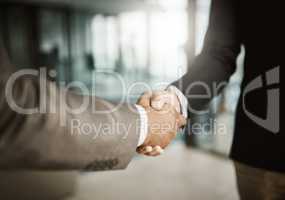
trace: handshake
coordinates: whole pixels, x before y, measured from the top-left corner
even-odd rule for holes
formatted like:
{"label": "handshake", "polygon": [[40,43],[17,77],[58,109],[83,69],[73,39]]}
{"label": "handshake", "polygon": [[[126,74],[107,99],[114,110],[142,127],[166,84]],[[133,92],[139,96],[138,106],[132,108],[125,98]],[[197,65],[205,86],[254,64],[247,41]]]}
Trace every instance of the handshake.
{"label": "handshake", "polygon": [[163,153],[164,150],[170,143],[175,137],[179,129],[185,125],[186,125],[187,109],[187,104],[185,113],[185,106],[182,101],[177,94],[177,89],[171,86],[166,90],[162,91],[148,92],[144,93],[138,100],[137,104],[145,109],[147,117],[147,134],[144,142],[137,147],[137,152],[144,155],[149,156],[157,156]]}

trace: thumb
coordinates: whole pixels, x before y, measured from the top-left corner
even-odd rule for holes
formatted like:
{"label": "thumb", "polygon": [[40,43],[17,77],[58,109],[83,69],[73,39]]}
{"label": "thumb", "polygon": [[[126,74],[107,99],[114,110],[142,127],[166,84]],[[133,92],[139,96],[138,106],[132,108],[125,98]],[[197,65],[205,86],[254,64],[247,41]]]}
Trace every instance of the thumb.
{"label": "thumb", "polygon": [[162,91],[160,92],[156,92],[152,95],[151,100],[151,107],[157,110],[162,110],[164,106],[164,105],[168,103],[168,97],[166,96],[164,90],[162,93]]}
{"label": "thumb", "polygon": [[137,104],[142,106],[142,107],[146,108],[150,107],[151,94],[152,96],[151,92],[147,92],[145,93],[141,96],[137,102]]}

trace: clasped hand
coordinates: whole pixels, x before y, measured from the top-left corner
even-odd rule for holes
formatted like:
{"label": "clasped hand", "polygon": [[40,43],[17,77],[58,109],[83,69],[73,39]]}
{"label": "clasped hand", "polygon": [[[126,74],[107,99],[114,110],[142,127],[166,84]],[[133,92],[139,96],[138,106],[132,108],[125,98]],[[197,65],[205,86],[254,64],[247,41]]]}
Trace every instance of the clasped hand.
{"label": "clasped hand", "polygon": [[170,143],[175,137],[179,129],[186,124],[186,120],[181,114],[180,103],[178,98],[174,92],[170,91],[157,91],[153,92],[147,92],[142,95],[138,100],[137,104],[145,108],[148,118],[148,133],[146,138],[143,144],[137,148],[137,152],[149,156],[156,156],[160,155],[163,151]]}

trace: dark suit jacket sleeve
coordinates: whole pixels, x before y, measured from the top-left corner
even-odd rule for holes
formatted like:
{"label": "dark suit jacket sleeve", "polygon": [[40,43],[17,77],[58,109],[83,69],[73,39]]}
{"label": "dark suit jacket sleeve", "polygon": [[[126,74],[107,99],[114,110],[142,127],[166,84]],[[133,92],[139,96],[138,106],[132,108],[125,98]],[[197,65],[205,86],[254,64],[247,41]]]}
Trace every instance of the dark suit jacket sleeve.
{"label": "dark suit jacket sleeve", "polygon": [[235,71],[236,59],[240,51],[240,39],[238,27],[237,7],[236,0],[213,0],[212,3],[208,30],[207,31],[202,52],[195,58],[193,63],[189,65],[189,69],[186,75],[185,75],[179,80],[173,83],[173,84],[183,92],[188,100],[189,104],[188,108],[192,108],[190,111],[202,109],[211,99],[213,95],[209,98],[194,98],[193,95],[200,94],[206,94],[204,87],[196,83],[201,83],[208,88],[212,95],[214,91],[213,88],[214,84],[218,85],[227,81],[232,73]]}
{"label": "dark suit jacket sleeve", "polygon": [[[67,112],[66,106],[61,104],[60,98],[62,91],[51,82],[48,82],[45,88],[47,112],[32,114],[20,114],[10,107],[5,96],[5,89],[7,81],[15,69],[10,63],[0,39],[0,42],[0,136],[0,169],[61,169],[65,170],[69,169],[88,170],[92,171],[103,170],[121,169],[126,167],[135,153],[138,141],[140,121],[138,113],[130,106],[126,105],[122,105],[112,112],[107,112],[115,108],[114,104],[95,97],[78,95],[68,91],[66,98],[67,105],[72,109],[79,107],[83,99],[89,99],[89,102],[93,101],[93,105],[89,104],[87,108],[81,113],[73,113]],[[31,108],[38,107],[40,103],[40,86],[38,81],[34,77],[22,76],[15,82],[13,90],[13,96],[17,105],[24,108]]]}

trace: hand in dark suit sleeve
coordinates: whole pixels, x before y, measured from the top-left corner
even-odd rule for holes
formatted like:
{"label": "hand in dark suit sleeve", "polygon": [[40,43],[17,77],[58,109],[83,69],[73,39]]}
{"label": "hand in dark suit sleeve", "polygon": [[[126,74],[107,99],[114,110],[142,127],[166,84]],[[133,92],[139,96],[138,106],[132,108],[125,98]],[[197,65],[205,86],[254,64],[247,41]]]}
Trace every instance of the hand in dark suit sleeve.
{"label": "hand in dark suit sleeve", "polygon": [[[209,102],[213,96],[206,98],[194,98],[193,95],[200,94],[204,95],[206,92],[205,87],[209,88],[212,95],[214,91],[214,84],[219,85],[226,82],[235,70],[236,64],[236,59],[240,51],[241,42],[239,34],[237,10],[238,6],[236,0],[213,0],[212,3],[208,30],[207,31],[202,52],[195,58],[193,63],[189,67],[187,74],[177,81],[172,84],[182,91],[188,100],[189,105],[188,108],[191,107],[193,113],[193,110],[199,110]],[[204,85],[197,84],[198,82]]]}

